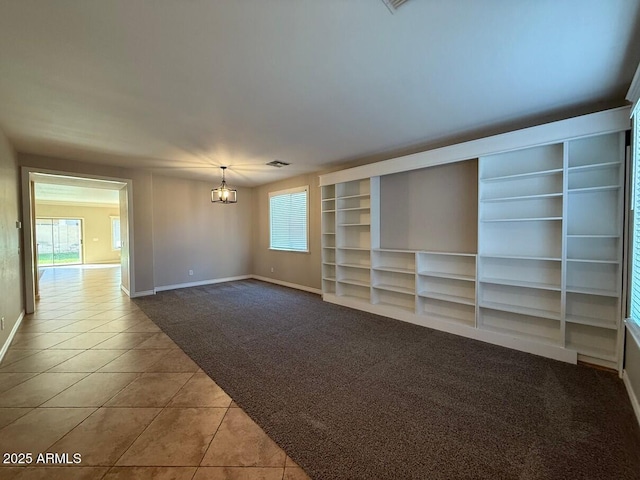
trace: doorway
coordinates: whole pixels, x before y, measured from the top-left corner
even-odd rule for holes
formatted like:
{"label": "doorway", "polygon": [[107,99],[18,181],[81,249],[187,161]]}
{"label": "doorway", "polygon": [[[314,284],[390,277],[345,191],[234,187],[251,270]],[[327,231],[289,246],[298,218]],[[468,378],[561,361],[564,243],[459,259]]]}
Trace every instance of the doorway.
{"label": "doorway", "polygon": [[82,229],[82,219],[74,218],[36,218],[35,226],[36,228],[36,245],[37,265],[41,267],[61,265],[74,265],[83,263],[83,253],[82,248],[83,242]]}

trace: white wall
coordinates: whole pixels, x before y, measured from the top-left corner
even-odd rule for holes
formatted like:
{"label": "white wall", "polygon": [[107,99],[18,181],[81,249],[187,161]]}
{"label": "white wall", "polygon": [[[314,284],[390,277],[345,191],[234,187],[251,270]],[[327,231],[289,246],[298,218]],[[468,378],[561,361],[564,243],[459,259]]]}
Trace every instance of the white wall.
{"label": "white wall", "polygon": [[18,186],[19,178],[15,155],[3,132],[0,129],[0,293],[0,316],[5,318],[5,329],[0,331],[0,351],[4,347],[11,331],[24,308],[23,288],[20,247],[21,241],[21,230],[16,228],[16,222],[21,218]]}
{"label": "white wall", "polygon": [[[624,367],[627,377],[627,387],[630,387],[636,400],[640,402],[640,343],[628,329],[627,331],[625,345],[625,363]],[[640,405],[636,404],[634,408],[637,408],[636,412],[640,423]]]}

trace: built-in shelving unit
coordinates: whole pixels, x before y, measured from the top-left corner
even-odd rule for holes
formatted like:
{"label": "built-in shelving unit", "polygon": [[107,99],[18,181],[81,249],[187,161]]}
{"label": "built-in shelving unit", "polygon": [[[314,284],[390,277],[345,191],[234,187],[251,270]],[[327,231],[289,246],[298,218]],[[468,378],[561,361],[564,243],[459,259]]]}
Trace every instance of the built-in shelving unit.
{"label": "built-in shelving unit", "polygon": [[[329,184],[323,183],[322,203],[323,243],[323,291],[325,300],[566,361],[581,360],[620,369],[622,303],[625,128],[624,118],[611,127],[596,119],[593,124],[606,133],[601,134],[584,119],[571,127],[558,126],[568,133],[564,142],[547,124],[537,140],[522,148],[515,147],[512,134],[491,141],[496,153],[487,153],[489,143],[477,141],[484,154],[458,171],[465,180],[450,185],[442,171],[428,181],[426,172],[408,175],[417,160],[407,160],[407,173],[381,180],[380,175]],[[464,199],[459,208],[444,218],[433,206],[440,205],[432,192],[468,191],[469,179],[477,183],[477,200],[473,189],[473,205]],[[470,209],[477,209],[477,221],[471,229],[459,219]],[[450,236],[461,251],[440,251]],[[451,148],[451,162],[459,162],[462,147]],[[443,163],[438,152],[432,165]],[[341,178],[339,171],[326,178]],[[343,176],[353,177],[351,169]],[[385,171],[371,166],[373,172]],[[398,200],[391,209],[389,202]],[[475,242],[477,249],[469,252]]]}

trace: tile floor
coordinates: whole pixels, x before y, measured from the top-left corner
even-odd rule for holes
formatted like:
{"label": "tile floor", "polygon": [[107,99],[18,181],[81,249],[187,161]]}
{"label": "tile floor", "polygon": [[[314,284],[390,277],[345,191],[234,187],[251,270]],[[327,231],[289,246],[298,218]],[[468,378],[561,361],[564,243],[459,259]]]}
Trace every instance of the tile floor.
{"label": "tile floor", "polygon": [[[103,480],[129,479],[222,480],[300,480],[309,478],[220,388],[119,289],[120,269],[112,266],[92,267],[48,268],[41,279],[41,296],[36,313],[25,317],[0,367],[0,479]],[[46,457],[38,458],[38,453],[68,454],[72,463],[74,454],[80,454],[81,462],[76,464],[45,463]],[[33,455],[31,466],[5,464],[5,454],[28,452]]]}

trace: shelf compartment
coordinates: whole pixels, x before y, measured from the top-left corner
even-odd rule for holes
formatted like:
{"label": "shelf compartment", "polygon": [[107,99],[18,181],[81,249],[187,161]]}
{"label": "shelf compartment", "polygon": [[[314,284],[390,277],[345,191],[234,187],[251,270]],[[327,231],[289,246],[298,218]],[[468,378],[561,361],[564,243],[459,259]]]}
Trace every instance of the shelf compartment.
{"label": "shelf compartment", "polygon": [[434,277],[418,277],[418,291],[420,296],[458,303],[463,303],[469,305],[475,305],[476,291],[475,283],[461,280],[449,279]]}
{"label": "shelf compartment", "polygon": [[355,226],[353,227],[338,227],[337,238],[337,244],[338,248],[355,248],[370,249],[370,226]]}
{"label": "shelf compartment", "polygon": [[483,223],[479,233],[480,237],[479,247],[481,256],[558,258],[562,258],[562,221],[552,222],[509,222]]}
{"label": "shelf compartment", "polygon": [[409,275],[401,273],[377,270],[374,269],[372,273],[373,282],[374,286],[379,286],[379,288],[384,288],[389,290],[395,287],[399,292],[415,294],[415,275]]}
{"label": "shelf compartment", "polygon": [[326,185],[321,188],[321,195],[322,201],[330,201],[335,199],[335,185]]}
{"label": "shelf compartment", "polygon": [[568,292],[566,299],[566,321],[570,322],[611,329],[617,329],[620,315],[619,310],[619,303],[617,298],[611,297],[590,295]]}
{"label": "shelf compartment", "polygon": [[547,318],[542,318],[538,316],[498,310],[488,307],[481,306],[479,317],[479,328],[500,333],[511,335],[528,340],[544,343],[556,345],[560,344],[561,338],[561,325],[559,321]]}
{"label": "shelf compartment", "polygon": [[618,236],[604,237],[587,237],[567,236],[567,258],[570,260],[576,260],[581,259],[586,260],[615,261],[619,261],[620,245],[620,240]]}
{"label": "shelf compartment", "polygon": [[568,167],[568,171],[570,175],[579,172],[593,171],[594,170],[609,169],[618,167],[622,164],[618,161],[608,162],[591,164]]}
{"label": "shelf compartment", "polygon": [[602,166],[599,168],[578,167],[579,170],[574,169],[569,171],[568,182],[568,187],[569,191],[610,186],[618,186],[620,181],[620,172],[621,164],[617,163],[608,163],[607,166]]}
{"label": "shelf compartment", "polygon": [[336,295],[343,297],[352,298],[369,302],[370,298],[370,290],[369,286],[365,286],[355,283],[341,282],[339,280],[336,284]]}
{"label": "shelf compartment", "polygon": [[439,320],[447,322],[462,324],[470,326],[475,326],[475,307],[470,305],[449,302],[431,298],[418,297],[418,314],[433,318]]}
{"label": "shelf compartment", "polygon": [[322,231],[324,234],[335,233],[336,216],[334,211],[322,211]]}
{"label": "shelf compartment", "polygon": [[415,261],[416,253],[411,251],[374,250],[372,254],[373,266],[374,269],[396,272],[411,273],[415,273]]}
{"label": "shelf compartment", "polygon": [[337,283],[355,286],[363,287],[368,288],[370,287],[370,282],[352,278],[339,278],[341,279],[337,279]]}
{"label": "shelf compartment", "polygon": [[481,202],[503,201],[503,199],[516,197],[533,198],[542,198],[548,196],[552,197],[562,195],[563,187],[563,178],[561,169],[556,169],[541,175],[540,174],[501,178],[497,181],[483,181],[481,184]]}
{"label": "shelf compartment", "polygon": [[511,259],[488,257],[480,256],[479,261],[480,281],[488,283],[555,290],[560,290],[561,286],[562,266],[560,261],[525,259]]}
{"label": "shelf compartment", "polygon": [[562,170],[563,166],[563,144],[554,144],[513,151],[481,158],[480,167],[480,177],[485,180],[489,180],[501,178],[511,178],[515,176],[530,175],[534,175],[549,171],[558,170]]}
{"label": "shelf compartment", "polygon": [[481,283],[479,290],[479,301],[480,305],[485,307],[503,311],[557,320],[561,318],[561,292],[527,287],[500,285]]}
{"label": "shelf compartment", "polygon": [[352,197],[362,195],[366,195],[370,194],[370,182],[369,178],[362,179],[348,182],[340,183],[336,185],[336,198]]}
{"label": "shelf compartment", "polygon": [[336,293],[336,283],[334,279],[323,279],[322,283],[323,285],[323,293],[327,293],[334,294]]}
{"label": "shelf compartment", "polygon": [[323,234],[322,239],[323,248],[335,248],[336,244],[336,235],[334,234]]}
{"label": "shelf compartment", "polygon": [[620,133],[613,133],[575,140],[568,142],[568,168],[590,166],[616,162],[620,161],[621,144],[622,138]]}
{"label": "shelf compartment", "polygon": [[567,291],[598,294],[610,296],[617,296],[620,288],[619,268],[617,264],[603,263],[567,262],[567,268],[566,279]]}
{"label": "shelf compartment", "polygon": [[340,282],[363,286],[370,286],[370,270],[366,268],[354,267],[347,266],[341,265],[337,265],[337,280]]}
{"label": "shelf compartment", "polygon": [[446,294],[439,293],[427,291],[421,291],[418,293],[419,297],[424,298],[438,300],[445,302],[474,306],[475,304],[475,299],[473,299],[462,296]]}
{"label": "shelf compartment", "polygon": [[470,281],[475,280],[476,274],[476,256],[473,254],[457,254],[429,252],[419,252],[417,255],[417,267],[421,275],[426,276]]}
{"label": "shelf compartment", "polygon": [[390,306],[411,312],[415,312],[415,298],[413,294],[407,294],[407,293],[374,286],[372,297],[372,302],[373,304]]}
{"label": "shelf compartment", "polygon": [[562,217],[521,217],[517,218],[511,218],[491,219],[487,219],[482,220],[480,221],[490,223],[493,222],[529,222],[552,221],[561,221]]}
{"label": "shelf compartment", "polygon": [[335,263],[336,259],[335,248],[331,247],[323,247],[322,252],[322,258],[323,262],[328,263]]}
{"label": "shelf compartment", "polygon": [[554,198],[562,197],[562,192],[555,192],[557,193],[536,194],[522,195],[501,197],[491,198],[481,200],[482,202],[487,203],[514,202],[512,201],[523,201]]}
{"label": "shelf compartment", "polygon": [[369,209],[371,204],[370,196],[368,195],[361,195],[350,197],[346,197],[337,199],[336,207],[338,211],[346,211],[358,209]]}
{"label": "shelf compartment", "polygon": [[620,233],[621,216],[619,209],[619,189],[611,190],[588,192],[568,196],[567,206],[568,210],[567,233],[570,235],[588,234],[593,235],[611,235]]}
{"label": "shelf compartment", "polygon": [[370,209],[359,208],[358,209],[342,210],[338,211],[337,222],[339,226],[350,225],[369,225],[371,222]]}
{"label": "shelf compartment", "polygon": [[358,266],[362,267],[369,268],[371,264],[370,259],[370,250],[339,249],[338,248],[337,255],[337,263],[350,266]]}
{"label": "shelf compartment", "polygon": [[524,200],[519,200],[496,202],[484,202],[481,206],[482,215],[481,217],[482,221],[505,221],[512,220],[522,221],[522,219],[536,219],[540,218],[549,219],[561,219],[562,215],[562,196],[554,196],[552,197],[545,197],[531,198]]}
{"label": "shelf compartment", "polygon": [[334,280],[335,282],[336,276],[336,265],[334,264],[330,264],[324,263],[322,266],[322,274],[323,278],[329,278]]}
{"label": "shelf compartment", "polygon": [[572,323],[566,324],[566,348],[576,350],[579,354],[604,360],[611,361],[615,361],[617,357],[616,353],[617,349],[617,331],[610,329]]}

